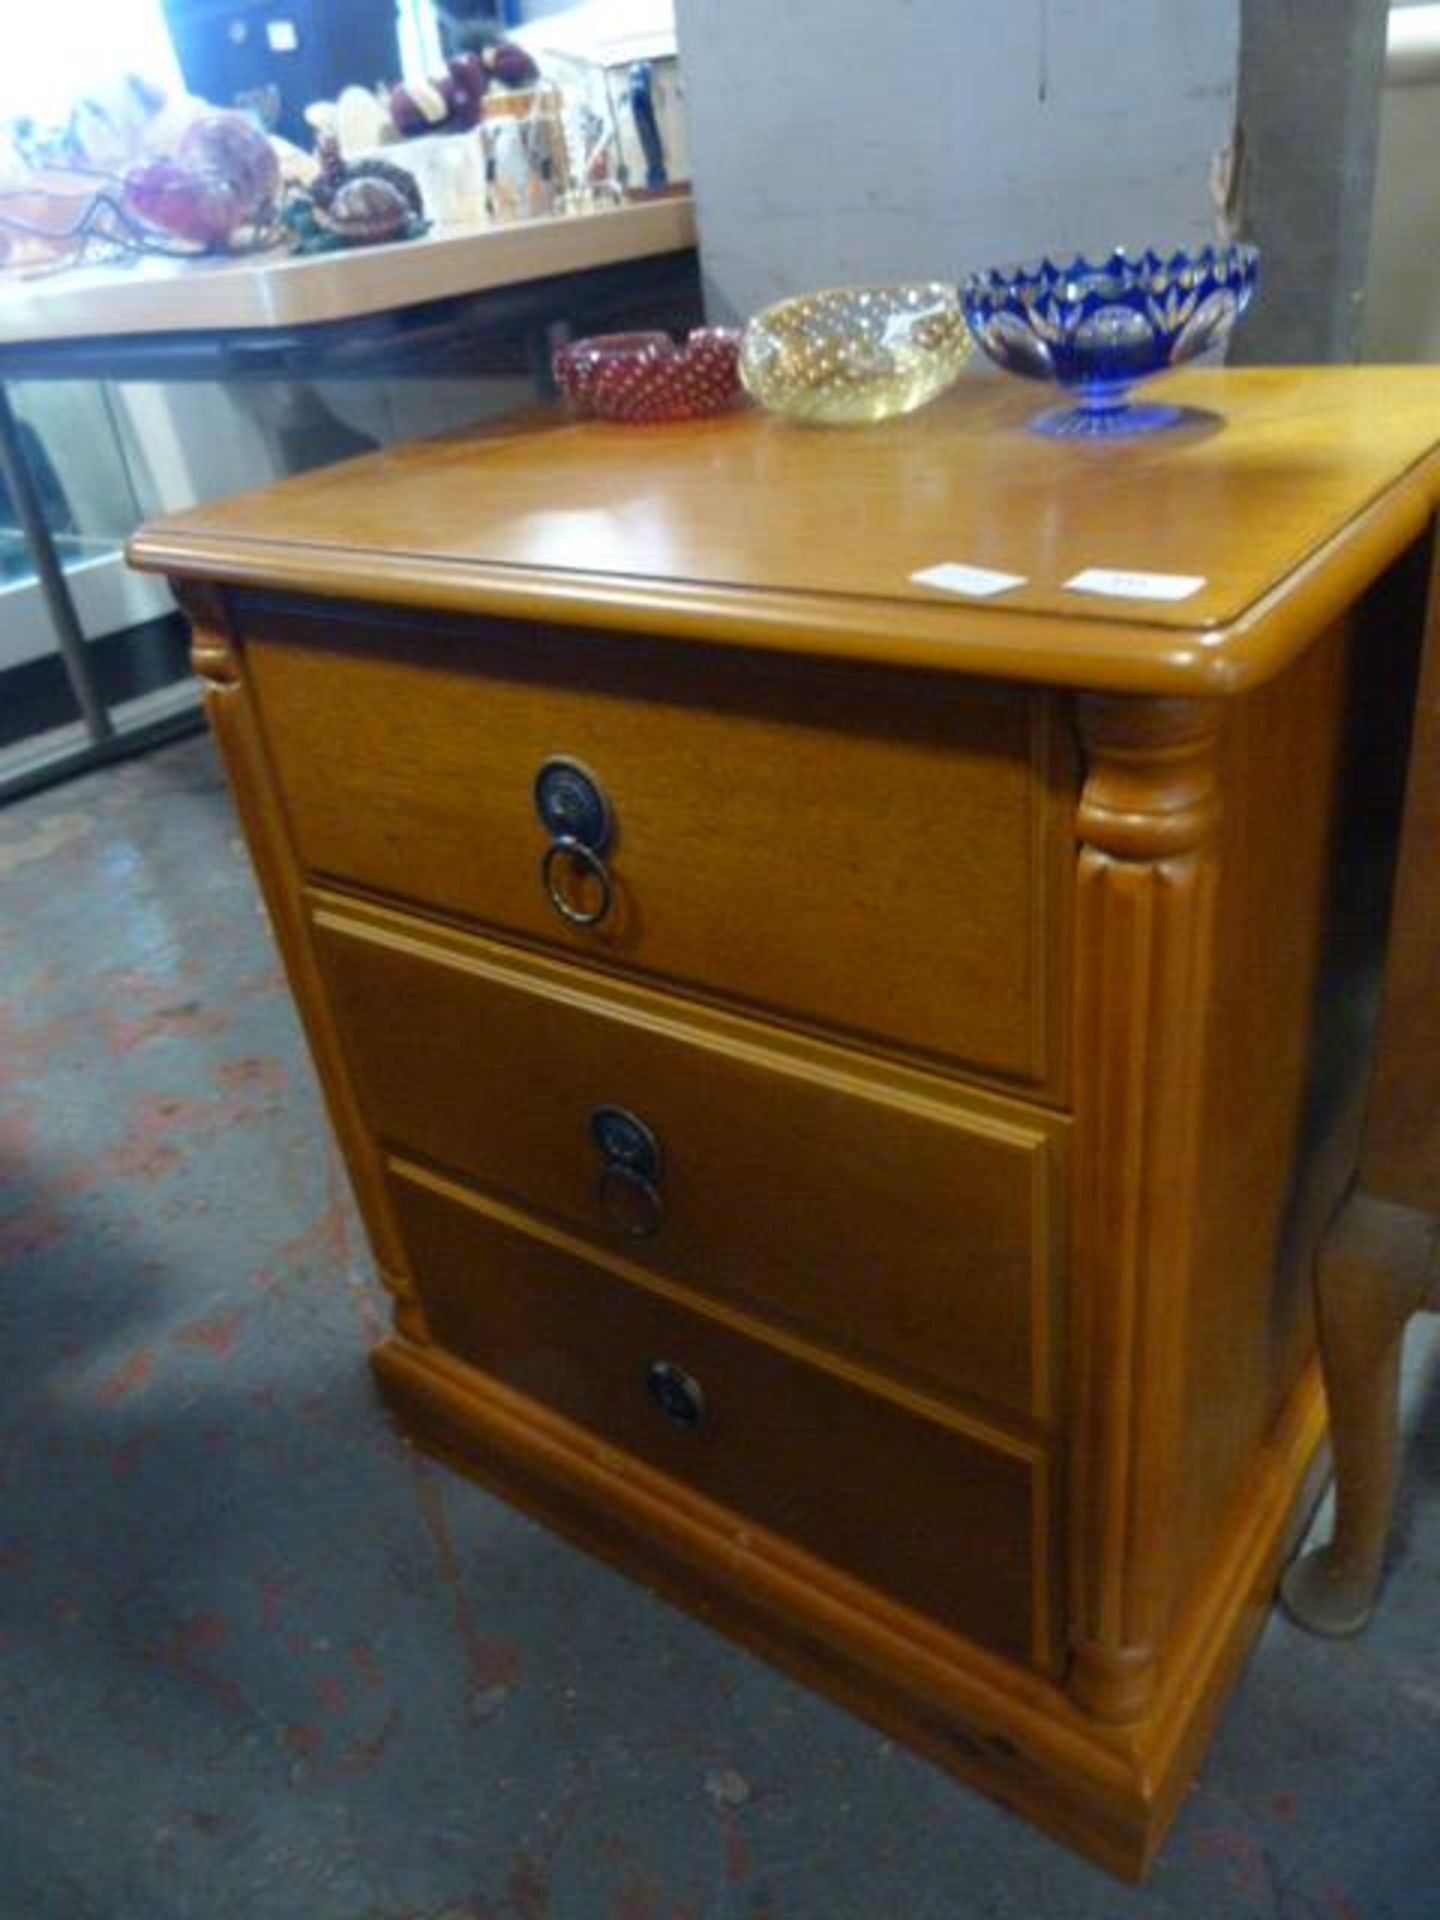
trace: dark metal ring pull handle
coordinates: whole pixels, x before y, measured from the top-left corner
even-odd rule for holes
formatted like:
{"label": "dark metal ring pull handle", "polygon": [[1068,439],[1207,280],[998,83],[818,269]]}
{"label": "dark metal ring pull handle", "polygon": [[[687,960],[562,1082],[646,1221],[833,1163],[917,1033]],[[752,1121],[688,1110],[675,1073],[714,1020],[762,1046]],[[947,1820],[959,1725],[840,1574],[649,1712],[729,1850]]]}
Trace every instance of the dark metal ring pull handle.
{"label": "dark metal ring pull handle", "polygon": [[664,1172],[663,1152],[658,1137],[646,1122],[629,1110],[612,1104],[594,1107],[589,1117],[589,1135],[604,1163],[599,1182],[599,1199],[602,1210],[612,1225],[633,1239],[653,1238],[664,1222],[664,1199],[658,1187]]}
{"label": "dark metal ring pull handle", "polygon": [[659,1232],[664,1220],[664,1201],[661,1192],[651,1180],[622,1164],[611,1163],[604,1168],[600,1176],[599,1195],[601,1208],[610,1223],[630,1239],[651,1239]]}
{"label": "dark metal ring pull handle", "polygon": [[646,1369],[646,1389],[652,1401],[667,1418],[680,1427],[692,1430],[700,1426],[705,1414],[705,1398],[699,1383],[681,1368],[670,1361],[654,1360]]}
{"label": "dark metal ring pull handle", "polygon": [[[542,880],[548,898],[556,913],[575,926],[592,926],[603,919],[611,907],[613,895],[612,884],[604,860],[581,841],[570,836],[556,838],[546,849],[541,864]],[[583,876],[582,885],[592,883],[598,894],[593,906],[583,904],[576,891],[568,890],[563,874],[575,875],[577,871]]]}

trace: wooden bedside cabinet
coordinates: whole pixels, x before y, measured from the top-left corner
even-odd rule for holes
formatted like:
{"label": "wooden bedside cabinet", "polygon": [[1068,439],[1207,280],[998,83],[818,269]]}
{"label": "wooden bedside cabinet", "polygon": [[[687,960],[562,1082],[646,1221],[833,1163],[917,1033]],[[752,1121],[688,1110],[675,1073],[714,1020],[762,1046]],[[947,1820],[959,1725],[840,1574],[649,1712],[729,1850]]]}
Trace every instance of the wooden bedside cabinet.
{"label": "wooden bedside cabinet", "polygon": [[[1121,1873],[1143,1873],[1188,1782],[1316,1487],[1323,1418],[1307,1284],[1314,1245],[1352,1176],[1415,667],[1431,598],[1440,378],[1426,371],[1193,373],[1173,393],[1219,417],[1129,444],[1057,444],[1023,430],[1033,395],[977,379],[913,418],[853,434],[807,432],[755,414],[646,432],[542,418],[394,451],[151,525],[132,557],[173,577],[195,622],[195,663],[397,1323],[374,1363],[398,1414],[431,1447]],[[911,576],[948,560],[1024,576],[994,601],[950,597]],[[1090,567],[1200,577],[1183,599],[1141,579],[1098,598],[1065,584]]]}

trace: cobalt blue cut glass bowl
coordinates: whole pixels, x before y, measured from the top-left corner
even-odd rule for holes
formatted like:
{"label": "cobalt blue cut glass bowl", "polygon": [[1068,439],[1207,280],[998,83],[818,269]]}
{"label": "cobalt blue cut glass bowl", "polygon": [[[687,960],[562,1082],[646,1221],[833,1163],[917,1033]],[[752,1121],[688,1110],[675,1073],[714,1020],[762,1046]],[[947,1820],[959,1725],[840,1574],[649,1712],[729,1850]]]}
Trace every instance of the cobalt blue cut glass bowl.
{"label": "cobalt blue cut glass bowl", "polygon": [[1077,404],[1043,413],[1030,422],[1039,431],[1060,436],[1121,437],[1173,425],[1183,416],[1180,407],[1132,404],[1128,391],[1137,382],[1224,342],[1249,301],[1256,282],[1258,250],[1240,243],[1171,253],[1117,249],[1103,262],[1043,260],[976,273],[961,285],[962,306],[978,345],[1001,367],[1028,378],[1053,382],[1076,395]]}

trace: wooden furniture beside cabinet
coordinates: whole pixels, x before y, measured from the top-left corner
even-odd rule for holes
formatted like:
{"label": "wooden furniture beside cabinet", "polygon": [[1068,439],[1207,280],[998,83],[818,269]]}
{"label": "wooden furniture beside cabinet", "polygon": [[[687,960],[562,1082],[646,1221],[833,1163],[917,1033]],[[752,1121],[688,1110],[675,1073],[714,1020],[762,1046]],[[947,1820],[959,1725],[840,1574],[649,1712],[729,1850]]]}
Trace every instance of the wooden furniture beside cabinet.
{"label": "wooden furniture beside cabinet", "polygon": [[[1177,1806],[1317,1487],[1324,1419],[1308,1283],[1315,1245],[1354,1171],[1370,1029],[1366,997],[1383,933],[1414,668],[1430,597],[1440,380],[1426,370],[1200,372],[1174,380],[1175,396],[1222,419],[1117,446],[1047,442],[1023,430],[1033,394],[981,379],[907,420],[844,436],[750,415],[645,432],[545,418],[394,451],[150,526],[133,557],[174,578],[194,618],[196,665],[396,1319],[374,1363],[400,1416],[436,1450],[1124,1875],[1142,1873]],[[1087,566],[1204,576],[1178,601],[1086,596],[1064,584]],[[946,559],[1024,575],[1001,600],[964,601],[911,580]]]}
{"label": "wooden furniture beside cabinet", "polygon": [[1440,1311],[1440,884],[1440,619],[1428,623],[1420,675],[1381,1020],[1356,1183],[1322,1242],[1316,1270],[1318,1322],[1336,1473],[1336,1514],[1332,1540],[1292,1563],[1281,1586],[1286,1608],[1298,1622],[1319,1633],[1341,1636],[1359,1632],[1367,1622],[1379,1587],[1394,1502],[1399,1452],[1398,1399],[1401,1352],[1408,1319],[1427,1305]]}

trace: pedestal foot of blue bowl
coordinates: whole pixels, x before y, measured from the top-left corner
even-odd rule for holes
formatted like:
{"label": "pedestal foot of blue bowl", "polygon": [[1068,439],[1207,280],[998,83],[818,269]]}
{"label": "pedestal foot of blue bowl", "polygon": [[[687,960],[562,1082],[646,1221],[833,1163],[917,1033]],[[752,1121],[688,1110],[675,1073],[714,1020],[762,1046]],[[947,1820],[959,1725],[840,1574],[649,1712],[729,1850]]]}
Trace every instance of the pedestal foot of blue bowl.
{"label": "pedestal foot of blue bowl", "polygon": [[1029,424],[1031,430],[1052,437],[1068,438],[1109,439],[1138,436],[1173,427],[1184,418],[1184,410],[1178,406],[1152,403],[1123,404],[1100,407],[1083,404],[1052,409],[1032,418]]}

